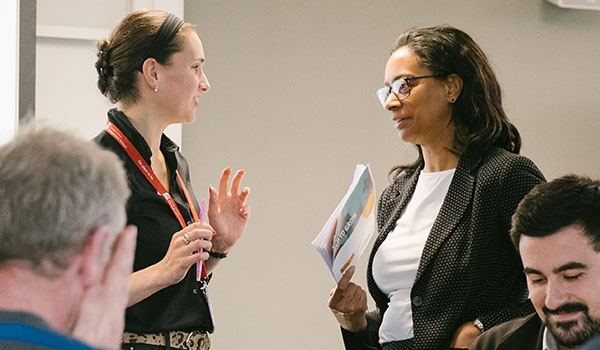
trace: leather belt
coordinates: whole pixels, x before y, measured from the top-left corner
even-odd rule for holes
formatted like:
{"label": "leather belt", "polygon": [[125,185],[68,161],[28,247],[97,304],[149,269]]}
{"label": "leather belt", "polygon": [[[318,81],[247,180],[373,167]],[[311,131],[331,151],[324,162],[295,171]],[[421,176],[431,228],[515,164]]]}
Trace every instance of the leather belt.
{"label": "leather belt", "polygon": [[211,345],[208,332],[192,331],[193,332],[173,331],[168,332],[154,333],[140,333],[124,332],[122,339],[124,344],[143,344],[159,346],[166,346],[166,336],[168,333],[169,339],[169,344],[171,348],[179,349],[198,350],[209,350]]}

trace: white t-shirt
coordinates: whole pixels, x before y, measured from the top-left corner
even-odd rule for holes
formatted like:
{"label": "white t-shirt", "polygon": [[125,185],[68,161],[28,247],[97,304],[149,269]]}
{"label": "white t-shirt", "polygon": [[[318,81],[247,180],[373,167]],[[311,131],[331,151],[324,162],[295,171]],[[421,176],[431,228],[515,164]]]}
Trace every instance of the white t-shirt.
{"label": "white t-shirt", "polygon": [[409,339],[413,337],[413,326],[410,294],[416,275],[421,255],[427,238],[448,191],[455,169],[429,173],[421,172],[413,195],[401,216],[396,223],[395,229],[389,234],[376,253],[373,262],[373,278],[380,290],[387,295],[390,301],[388,308],[383,317],[379,333],[379,343]]}

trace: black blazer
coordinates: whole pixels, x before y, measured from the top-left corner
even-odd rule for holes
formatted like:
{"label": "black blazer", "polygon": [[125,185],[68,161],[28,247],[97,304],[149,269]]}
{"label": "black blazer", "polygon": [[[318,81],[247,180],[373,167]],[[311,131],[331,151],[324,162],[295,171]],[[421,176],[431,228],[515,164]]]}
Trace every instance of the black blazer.
{"label": "black blazer", "polygon": [[[533,307],[527,299],[527,291],[520,258],[509,238],[510,220],[520,200],[536,185],[546,180],[531,160],[493,146],[486,152],[479,150],[468,150],[460,158],[447,194],[425,244],[411,293],[414,334],[413,340],[388,343],[385,349],[447,349],[455,331],[463,323],[479,319],[486,329],[513,318],[534,312]],[[373,279],[372,266],[374,255],[401,215],[413,193],[422,165],[403,172],[381,195],[378,205],[378,235],[371,253],[367,273],[368,287],[378,309],[368,313],[368,332],[352,333],[342,330],[346,349],[378,349],[378,330],[389,301],[386,295],[380,291]]]}

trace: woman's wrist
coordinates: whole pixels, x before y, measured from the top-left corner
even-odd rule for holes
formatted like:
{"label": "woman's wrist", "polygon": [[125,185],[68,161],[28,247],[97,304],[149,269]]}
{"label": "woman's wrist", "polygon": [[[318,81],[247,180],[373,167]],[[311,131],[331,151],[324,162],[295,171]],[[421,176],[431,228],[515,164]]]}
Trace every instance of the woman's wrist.
{"label": "woman's wrist", "polygon": [[362,331],[366,329],[368,324],[366,316],[364,313],[360,316],[355,314],[346,314],[333,309],[330,309],[334,315],[341,327],[350,332],[355,333]]}
{"label": "woman's wrist", "polygon": [[154,288],[158,291],[168,287],[179,282],[174,278],[172,270],[170,271],[165,261],[163,259],[157,263],[148,267],[149,272],[151,273],[152,279],[154,282]]}
{"label": "woman's wrist", "polygon": [[350,321],[346,320],[342,326],[342,327],[350,332],[356,333],[359,332],[363,331],[367,329],[367,321],[366,317],[364,317],[358,320],[354,320]]}
{"label": "woman's wrist", "polygon": [[164,271],[161,262],[160,262],[143,269],[132,273],[130,280],[130,288],[129,299],[127,305],[129,307],[143,300],[157,292],[171,285],[167,279],[168,273]]}
{"label": "woman's wrist", "polygon": [[228,242],[224,242],[218,239],[215,234],[212,241],[212,246],[209,252],[216,252],[222,254],[228,254],[231,249],[232,249],[233,245],[234,244],[229,244]]}

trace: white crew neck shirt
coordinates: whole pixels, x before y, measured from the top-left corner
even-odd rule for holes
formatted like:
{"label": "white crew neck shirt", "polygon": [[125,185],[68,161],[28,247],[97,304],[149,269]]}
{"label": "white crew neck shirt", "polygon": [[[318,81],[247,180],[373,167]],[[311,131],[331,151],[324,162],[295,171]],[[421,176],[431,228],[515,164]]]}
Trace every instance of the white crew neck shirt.
{"label": "white crew neck shirt", "polygon": [[439,212],[450,185],[455,169],[429,173],[421,171],[414,193],[401,216],[396,223],[394,230],[390,232],[375,254],[372,268],[374,281],[382,292],[388,296],[389,300],[388,308],[384,314],[379,332],[379,343],[383,343],[413,338],[413,326],[410,294],[416,276],[419,263],[424,246],[432,226]]}

